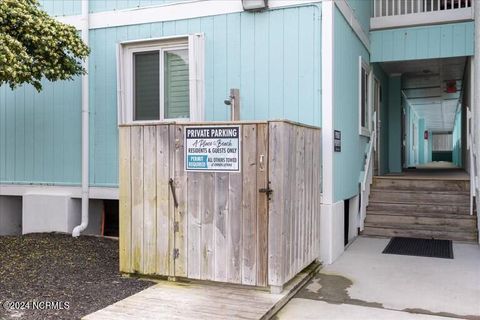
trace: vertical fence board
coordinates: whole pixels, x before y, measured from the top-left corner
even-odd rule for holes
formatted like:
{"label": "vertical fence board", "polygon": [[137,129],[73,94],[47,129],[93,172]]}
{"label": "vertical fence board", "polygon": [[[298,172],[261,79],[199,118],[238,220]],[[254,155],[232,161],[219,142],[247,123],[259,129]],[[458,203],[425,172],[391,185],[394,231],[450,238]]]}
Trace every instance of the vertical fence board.
{"label": "vertical fence board", "polygon": [[284,139],[285,135],[285,124],[274,122],[269,124],[269,164],[271,185],[276,187],[272,195],[272,200],[269,207],[268,249],[268,281],[270,285],[279,286],[283,285],[283,253],[282,236],[284,207],[285,203],[283,200],[284,196],[284,174],[277,173],[285,173],[284,154],[285,143]]}
{"label": "vertical fence board", "polygon": [[[268,247],[267,245],[268,241],[268,195],[264,193],[257,193],[257,245],[256,253],[257,259],[257,274],[256,278],[257,282],[257,286],[267,286]],[[257,127],[257,173],[257,182],[256,189],[267,188],[269,187],[268,166],[268,125],[264,124],[259,124]]]}
{"label": "vertical fence board", "polygon": [[283,276],[289,274],[291,267],[294,263],[294,250],[295,234],[294,215],[296,203],[296,171],[288,169],[295,168],[296,158],[296,141],[295,128],[291,126],[285,125],[285,133],[284,142],[287,151],[282,155],[287,158],[285,160],[285,165],[284,194],[285,203],[284,210],[284,235],[283,240],[287,242],[284,246],[284,261]]}
{"label": "vertical fence board", "polygon": [[187,238],[188,246],[187,244],[188,252],[187,251],[188,259],[188,277],[196,279],[200,279],[201,257],[201,229],[202,201],[203,193],[201,189],[203,186],[201,183],[203,173],[193,172],[189,172],[188,175],[188,212],[188,229]]}
{"label": "vertical fence board", "polygon": [[312,149],[311,147],[313,142],[312,139],[313,130],[306,130],[305,135],[305,176],[305,198],[306,206],[304,216],[304,240],[303,257],[304,255],[303,261],[308,261],[311,257],[311,252],[312,218],[312,172],[310,172],[309,168],[312,168]]}
{"label": "vertical fence board", "polygon": [[228,204],[229,173],[215,173],[215,185],[214,189],[215,199],[215,213],[214,217],[215,227],[214,233],[215,251],[215,280],[223,282],[227,280],[227,228]]}
{"label": "vertical fence board", "polygon": [[241,262],[242,246],[242,234],[243,228],[242,224],[243,220],[242,215],[242,173],[230,173],[229,187],[228,191],[229,205],[229,212],[227,222],[227,281],[234,283],[241,283],[242,277]]}
{"label": "vertical fence board", "polygon": [[144,219],[143,218],[144,201],[143,196],[144,189],[143,182],[144,175],[143,168],[143,127],[132,127],[131,134],[131,143],[132,155],[131,159],[132,185],[132,264],[133,272],[144,273],[143,265],[144,261],[143,242]]}
{"label": "vertical fence board", "polygon": [[156,228],[157,255],[156,268],[156,273],[162,275],[173,275],[170,270],[170,254],[172,250],[170,242],[171,223],[169,202],[170,194],[169,184],[170,172],[170,144],[169,125],[157,125],[156,140],[156,150],[157,154],[156,165],[157,210],[156,215],[157,219]]}
{"label": "vertical fence board", "polygon": [[257,163],[256,154],[257,156],[256,144],[257,134],[256,125],[244,125],[242,129],[242,142],[243,148],[242,153],[243,195],[242,193],[243,228],[242,243],[243,241],[242,266],[242,283],[252,285],[256,284],[256,245],[257,241],[256,226],[256,200],[257,194],[256,185]]}
{"label": "vertical fence board", "polygon": [[144,161],[143,166],[144,178],[144,184],[143,188],[144,192],[144,202],[143,251],[145,256],[144,261],[144,274],[154,274],[156,270],[156,255],[157,251],[156,246],[156,206],[157,208],[156,197],[156,130],[155,126],[145,126],[144,129],[143,152]]}
{"label": "vertical fence board", "polygon": [[201,254],[201,262],[200,264],[201,268],[200,272],[201,276],[200,278],[206,280],[215,280],[215,254],[214,250],[215,246],[214,239],[214,216],[215,196],[213,192],[215,180],[214,177],[214,173],[202,173],[200,187],[202,201],[201,202],[201,240],[200,244]]}
{"label": "vertical fence board", "polygon": [[313,221],[313,257],[315,258],[320,257],[320,206],[321,208],[320,200],[320,196],[322,192],[321,184],[322,178],[322,174],[321,163],[322,159],[321,152],[321,135],[319,130],[315,130],[313,136],[314,134],[313,145],[313,166],[312,164],[313,172],[313,201],[312,203],[313,207],[312,212],[314,216]]}
{"label": "vertical fence board", "polygon": [[[169,184],[169,213],[170,227],[168,228],[169,240],[169,250],[168,254],[169,260],[169,275],[174,276],[175,274],[175,261],[173,258],[173,252],[176,247],[176,239],[178,230],[174,229],[174,226],[177,221],[177,209],[175,206],[172,189],[172,188]],[[175,164],[177,152],[176,133],[176,129],[175,125],[168,125],[169,145],[169,155],[168,153],[169,161],[169,169],[168,167],[169,175],[169,183],[171,178],[173,182],[173,187],[176,195],[176,185],[177,179],[175,171]]]}
{"label": "vertical fence board", "polygon": [[131,233],[132,209],[131,196],[131,156],[130,127],[124,127],[119,130],[119,138],[121,142],[119,148],[120,167],[119,178],[119,217],[120,221],[119,226],[119,232],[120,234],[119,241],[120,272],[132,272],[131,265],[131,246],[132,242]]}
{"label": "vertical fence board", "polygon": [[174,125],[175,143],[174,168],[175,176],[175,190],[178,202],[178,207],[175,211],[175,219],[178,224],[178,232],[175,232],[175,248],[179,250],[179,255],[175,260],[175,276],[185,277],[189,274],[187,268],[188,262],[187,239],[186,239],[188,232],[188,217],[187,213],[188,206],[187,202],[188,200],[187,175],[184,169],[184,145],[183,126],[179,125]]}

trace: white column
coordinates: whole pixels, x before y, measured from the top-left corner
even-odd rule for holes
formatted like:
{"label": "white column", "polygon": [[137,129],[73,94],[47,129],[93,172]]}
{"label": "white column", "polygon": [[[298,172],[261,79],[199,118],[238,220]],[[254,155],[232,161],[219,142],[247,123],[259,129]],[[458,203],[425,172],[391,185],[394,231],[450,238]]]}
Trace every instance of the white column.
{"label": "white column", "polygon": [[320,233],[320,260],[325,264],[330,264],[343,253],[343,227],[344,223],[343,204],[343,200],[335,203],[334,194],[334,167],[333,163],[334,153],[333,137],[334,129],[334,87],[333,83],[334,79],[333,75],[334,69],[334,25],[335,1],[323,1],[322,4],[322,176],[323,194],[321,210]]}
{"label": "white column", "polygon": [[[477,170],[476,183],[479,183],[480,181],[478,170],[480,169],[480,1],[471,1],[474,6],[475,28],[475,44],[474,61],[473,59],[474,67],[474,71],[473,76],[474,78],[472,90],[474,95],[474,101],[472,110],[473,114],[474,125],[473,130],[473,142],[476,150],[475,151],[477,156],[476,159],[476,166]],[[478,211],[480,207],[480,197],[477,193],[476,202]],[[477,219],[478,228],[480,229],[480,219]],[[480,243],[480,236],[479,241]]]}

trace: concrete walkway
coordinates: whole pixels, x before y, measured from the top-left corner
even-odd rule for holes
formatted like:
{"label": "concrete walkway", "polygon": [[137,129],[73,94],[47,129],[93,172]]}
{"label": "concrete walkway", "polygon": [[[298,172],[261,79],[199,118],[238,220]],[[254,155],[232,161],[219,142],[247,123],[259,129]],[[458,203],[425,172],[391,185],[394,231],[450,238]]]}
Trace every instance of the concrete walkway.
{"label": "concrete walkway", "polygon": [[335,263],[322,269],[320,273],[287,304],[277,316],[281,319],[445,319],[445,317],[467,319],[480,319],[480,249],[479,245],[454,243],[454,259],[443,259],[381,254],[390,239],[359,237]]}

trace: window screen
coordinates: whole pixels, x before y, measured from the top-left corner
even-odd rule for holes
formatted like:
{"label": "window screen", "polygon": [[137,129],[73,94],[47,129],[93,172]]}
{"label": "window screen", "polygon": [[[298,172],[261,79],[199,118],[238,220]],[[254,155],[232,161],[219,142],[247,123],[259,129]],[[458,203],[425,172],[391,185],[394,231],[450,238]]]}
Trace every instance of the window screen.
{"label": "window screen", "polygon": [[172,50],[164,51],[164,116],[166,119],[179,118],[189,118],[190,114],[189,109],[189,76],[188,53],[188,49],[183,49],[179,50]]}
{"label": "window screen", "polygon": [[134,53],[134,120],[160,120],[159,99],[159,51],[154,51],[151,52]]}

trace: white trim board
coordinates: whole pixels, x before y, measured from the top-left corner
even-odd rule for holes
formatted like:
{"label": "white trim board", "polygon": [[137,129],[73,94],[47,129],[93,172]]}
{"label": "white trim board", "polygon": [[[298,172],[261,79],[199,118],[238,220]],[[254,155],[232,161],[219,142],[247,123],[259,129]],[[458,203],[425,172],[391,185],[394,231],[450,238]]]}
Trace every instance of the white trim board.
{"label": "white trim board", "polygon": [[[195,0],[190,1],[171,3],[163,5],[118,10],[92,13],[89,16],[90,29],[107,28],[157,22],[171,21],[234,13],[244,12],[241,0]],[[323,2],[320,0],[268,0],[268,7],[271,9],[304,5]],[[84,26],[81,15],[57,17],[59,21],[75,26],[79,30]]]}
{"label": "white trim board", "polygon": [[[118,44],[117,51],[117,78],[118,124],[142,123],[146,120],[134,121],[134,108],[133,57],[134,53],[153,50],[160,52],[160,68],[163,68],[163,51],[174,49],[188,49],[189,71],[189,83],[190,117],[181,121],[203,121],[204,117],[204,33],[196,33],[196,34],[182,35],[122,42]],[[160,123],[167,121],[180,120],[178,119],[165,119],[164,111],[163,71],[160,71],[160,120],[150,120]]]}
{"label": "white trim board", "polygon": [[322,200],[322,204],[332,204],[334,196],[333,183],[333,158],[334,154],[333,137],[334,125],[333,102],[334,87],[333,85],[334,79],[333,75],[334,53],[334,3],[330,1],[326,1],[322,3],[322,53],[321,57],[322,61],[322,158],[322,175],[323,179],[322,188],[323,195]]}
{"label": "white trim board", "polygon": [[[81,198],[82,194],[81,186],[68,186],[34,185],[6,184],[0,184],[0,196],[22,196],[29,193],[46,193],[44,194],[54,193],[58,194],[59,193],[69,194],[73,198]],[[89,187],[89,199],[98,199],[119,200],[119,193],[118,188],[110,187]]]}
{"label": "white trim board", "polygon": [[350,6],[346,0],[335,0],[335,3],[339,10],[342,14],[357,36],[364,45],[370,53],[370,40],[368,35],[363,29],[358,21],[355,16],[354,11]]}

